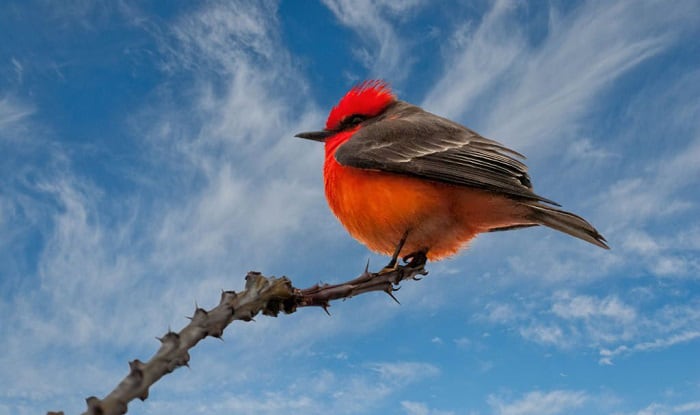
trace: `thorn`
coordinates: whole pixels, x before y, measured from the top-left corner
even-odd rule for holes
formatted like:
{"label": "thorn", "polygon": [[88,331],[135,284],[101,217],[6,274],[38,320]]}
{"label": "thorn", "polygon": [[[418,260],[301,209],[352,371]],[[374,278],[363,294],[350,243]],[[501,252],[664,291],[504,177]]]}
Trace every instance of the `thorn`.
{"label": "thorn", "polygon": [[92,396],[86,399],[86,403],[88,407],[88,413],[100,414],[104,413],[101,400],[94,396]]}
{"label": "thorn", "polygon": [[162,343],[164,343],[168,341],[175,341],[179,340],[179,335],[173,331],[169,330],[164,336],[160,337],[156,337],[156,339],[160,341]]}
{"label": "thorn", "polygon": [[385,291],[397,304],[401,305],[401,304],[397,298],[393,295],[392,291]]}
{"label": "thorn", "polygon": [[223,341],[223,329],[219,328],[213,328],[212,330],[207,332],[207,335],[218,339],[222,341]]}
{"label": "thorn", "polygon": [[368,274],[369,272],[368,273],[370,262],[370,258],[368,258],[367,261],[364,271],[364,274]]}
{"label": "thorn", "polygon": [[138,359],[134,359],[133,361],[128,362],[130,370],[135,372],[138,371],[142,371],[144,367],[144,363],[142,362]]}
{"label": "thorn", "polygon": [[191,320],[192,320],[199,316],[207,317],[208,313],[205,309],[197,307],[192,317],[186,317]]}
{"label": "thorn", "polygon": [[137,397],[142,401],[145,401],[148,397],[149,396],[149,392],[147,388],[140,396]]}
{"label": "thorn", "polygon": [[331,316],[330,312],[328,310],[329,304],[327,303],[322,304],[321,306],[325,312],[328,316]]}

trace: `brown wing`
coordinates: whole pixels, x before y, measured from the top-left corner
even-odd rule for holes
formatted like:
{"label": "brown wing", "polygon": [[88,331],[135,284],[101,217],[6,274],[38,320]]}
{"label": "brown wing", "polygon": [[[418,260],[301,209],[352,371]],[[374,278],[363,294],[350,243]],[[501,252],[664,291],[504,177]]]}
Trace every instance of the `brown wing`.
{"label": "brown wing", "polygon": [[518,158],[525,157],[493,140],[487,139],[459,124],[427,112],[413,105],[398,100],[380,116],[363,122],[360,130],[337,150],[335,157],[340,164],[352,167],[384,171],[418,177],[450,184],[474,187],[507,195],[512,197],[557,204],[534,193],[526,167]]}

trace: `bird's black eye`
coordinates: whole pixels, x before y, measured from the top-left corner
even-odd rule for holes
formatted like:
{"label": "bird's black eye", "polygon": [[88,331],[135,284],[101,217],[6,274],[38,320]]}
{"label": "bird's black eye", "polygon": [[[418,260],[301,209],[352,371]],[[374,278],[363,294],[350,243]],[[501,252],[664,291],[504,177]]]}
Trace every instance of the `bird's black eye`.
{"label": "bird's black eye", "polygon": [[361,123],[365,120],[367,119],[367,117],[361,114],[354,114],[344,118],[340,125],[340,130],[343,130],[354,127]]}
{"label": "bird's black eye", "polygon": [[365,118],[362,116],[358,115],[354,115],[350,120],[350,125],[356,125],[362,122]]}

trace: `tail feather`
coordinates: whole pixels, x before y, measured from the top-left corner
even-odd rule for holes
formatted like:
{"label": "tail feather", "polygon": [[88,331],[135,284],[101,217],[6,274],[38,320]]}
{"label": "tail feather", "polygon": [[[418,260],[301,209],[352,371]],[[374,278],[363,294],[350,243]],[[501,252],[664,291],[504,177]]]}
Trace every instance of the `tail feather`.
{"label": "tail feather", "polygon": [[581,217],[572,213],[539,204],[527,204],[531,211],[528,219],[538,224],[543,225],[581,239],[605,249],[609,249],[605,239],[591,224]]}

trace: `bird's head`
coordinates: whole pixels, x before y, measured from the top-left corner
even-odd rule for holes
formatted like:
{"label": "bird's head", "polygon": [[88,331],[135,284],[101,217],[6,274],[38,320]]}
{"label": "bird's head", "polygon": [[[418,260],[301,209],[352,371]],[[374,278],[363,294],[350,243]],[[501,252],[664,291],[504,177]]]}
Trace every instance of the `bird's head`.
{"label": "bird's head", "polygon": [[350,89],[330,112],[324,130],[296,134],[296,137],[323,142],[328,138],[340,132],[353,129],[364,121],[380,115],[389,105],[397,100],[390,87],[386,82],[379,80],[371,80],[362,82]]}

